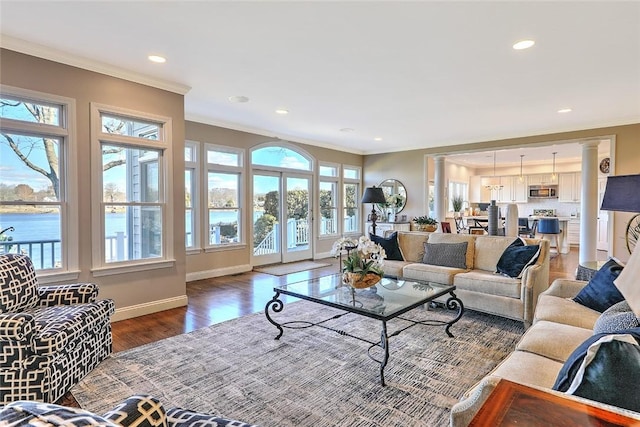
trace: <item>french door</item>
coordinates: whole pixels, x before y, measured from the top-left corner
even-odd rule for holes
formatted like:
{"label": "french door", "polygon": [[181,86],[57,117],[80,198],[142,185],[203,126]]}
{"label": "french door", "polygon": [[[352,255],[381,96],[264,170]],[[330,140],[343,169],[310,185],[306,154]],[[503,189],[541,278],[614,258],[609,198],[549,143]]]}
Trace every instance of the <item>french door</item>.
{"label": "french door", "polygon": [[311,175],[286,172],[254,171],[253,178],[253,265],[260,265],[278,263],[285,263],[313,258],[312,252],[311,199]]}

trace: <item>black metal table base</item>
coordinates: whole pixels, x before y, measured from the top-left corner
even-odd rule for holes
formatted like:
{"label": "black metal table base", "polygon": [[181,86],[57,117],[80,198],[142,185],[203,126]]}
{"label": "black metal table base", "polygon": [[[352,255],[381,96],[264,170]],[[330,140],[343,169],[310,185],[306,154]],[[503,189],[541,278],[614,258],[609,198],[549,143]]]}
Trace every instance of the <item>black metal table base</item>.
{"label": "black metal table base", "polygon": [[[329,321],[340,318],[351,313],[346,311],[318,322],[300,321],[291,321],[280,323],[276,322],[270,315],[269,310],[278,313],[282,311],[284,307],[283,303],[279,298],[281,293],[277,291],[274,297],[265,305],[265,315],[268,321],[276,327],[279,331],[277,335],[274,339],[277,340],[281,338],[284,332],[284,328],[293,329],[304,329],[316,326],[335,332],[341,335],[351,337],[369,344],[367,352],[369,358],[380,364],[380,375],[381,385],[385,386],[384,370],[389,360],[389,339],[416,325],[433,326],[445,326],[445,332],[450,337],[455,337],[450,331],[450,327],[460,320],[464,312],[464,306],[461,300],[456,296],[454,292],[449,292],[450,296],[445,303],[446,308],[450,310],[457,310],[456,316],[452,319],[448,321],[432,320],[426,320],[418,321],[399,316],[395,318],[409,322],[409,325],[396,331],[389,335],[387,331],[387,321],[381,319],[382,325],[380,340],[376,342],[348,333],[348,332],[325,325]],[[382,350],[382,358],[377,357],[372,354],[373,349],[378,349]]]}

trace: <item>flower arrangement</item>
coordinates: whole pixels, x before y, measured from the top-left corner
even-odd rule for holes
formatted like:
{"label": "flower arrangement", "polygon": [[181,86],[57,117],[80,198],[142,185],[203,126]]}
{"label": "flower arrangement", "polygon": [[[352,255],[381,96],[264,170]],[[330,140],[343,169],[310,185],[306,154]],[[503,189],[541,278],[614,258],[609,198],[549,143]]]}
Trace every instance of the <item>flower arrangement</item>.
{"label": "flower arrangement", "polygon": [[394,211],[401,208],[405,200],[405,197],[399,194],[394,194],[387,197],[386,200],[388,206],[394,209]]}
{"label": "flower arrangement", "polygon": [[[357,242],[351,240],[352,243],[356,243],[355,248],[349,251],[349,254],[343,262],[343,281],[355,288],[363,288],[372,286],[380,280],[384,273],[383,269],[384,259],[386,255],[385,251],[380,245],[373,242],[366,236],[361,236]],[[337,243],[344,239],[339,239]]]}
{"label": "flower arrangement", "polygon": [[347,249],[352,249],[358,246],[358,242],[356,239],[348,237],[341,237],[340,239],[336,240],[333,244],[330,254],[331,256],[336,257],[340,254],[340,251]]}

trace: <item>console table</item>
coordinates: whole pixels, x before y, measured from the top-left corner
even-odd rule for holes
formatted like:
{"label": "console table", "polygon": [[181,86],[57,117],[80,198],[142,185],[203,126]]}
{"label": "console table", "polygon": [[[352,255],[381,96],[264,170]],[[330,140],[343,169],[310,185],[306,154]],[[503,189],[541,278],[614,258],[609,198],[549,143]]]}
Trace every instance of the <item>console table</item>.
{"label": "console table", "polygon": [[637,426],[640,420],[635,419],[575,400],[506,380],[502,378],[468,426],[502,427],[511,426],[544,427],[558,425],[558,421],[562,419],[562,426],[569,427],[600,426]]}

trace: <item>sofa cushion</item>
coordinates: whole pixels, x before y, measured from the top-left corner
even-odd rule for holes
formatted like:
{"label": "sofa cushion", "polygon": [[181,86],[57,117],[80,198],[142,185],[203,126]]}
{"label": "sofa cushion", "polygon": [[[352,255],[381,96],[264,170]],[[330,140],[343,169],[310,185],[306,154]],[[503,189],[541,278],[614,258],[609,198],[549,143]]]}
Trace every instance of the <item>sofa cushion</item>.
{"label": "sofa cushion", "polygon": [[535,263],[539,257],[541,249],[540,245],[526,245],[522,239],[517,238],[503,252],[496,266],[496,271],[507,276],[517,278],[521,278],[525,268]]}
{"label": "sofa cushion", "polygon": [[550,388],[554,383],[555,379],[563,364],[548,358],[535,354],[523,351],[514,351],[491,372],[491,375],[507,379],[511,381],[527,385]]}
{"label": "sofa cushion", "polygon": [[403,274],[404,278],[425,281],[430,281],[438,283],[452,285],[454,280],[454,275],[465,272],[467,270],[462,269],[425,264],[417,263],[410,263],[403,268]]}
{"label": "sofa cushion", "polygon": [[398,243],[404,260],[410,262],[421,262],[424,254],[424,244],[432,233],[422,232],[398,232]]}
{"label": "sofa cushion", "polygon": [[475,244],[475,238],[473,235],[461,234],[437,233],[432,233],[429,237],[429,243],[455,243],[468,242],[466,257],[466,269],[474,269]]}
{"label": "sofa cushion", "polygon": [[626,300],[613,305],[602,313],[595,323],[593,331],[593,334],[610,333],[626,329],[638,327],[640,326],[640,320],[632,310]]}
{"label": "sofa cushion", "polygon": [[386,276],[403,277],[403,271],[404,267],[412,263],[410,263],[405,261],[401,261],[385,260],[383,267],[384,275]]}
{"label": "sofa cushion", "polygon": [[370,240],[375,243],[380,245],[385,251],[386,256],[385,259],[397,261],[404,261],[403,257],[398,245],[397,236],[397,232],[394,232],[387,237],[383,237],[375,235],[370,233]]}
{"label": "sofa cushion", "polygon": [[603,265],[574,299],[577,302],[601,313],[613,305],[623,300],[623,296],[613,283],[623,269],[623,267],[612,258]]}
{"label": "sofa cushion", "polygon": [[28,256],[19,254],[2,254],[0,257],[0,313],[17,312],[24,311],[37,306],[39,302],[37,288],[38,284],[33,264]]}
{"label": "sofa cushion", "polygon": [[503,276],[482,270],[474,270],[458,274],[454,278],[454,284],[459,289],[469,290],[486,294],[515,298],[521,298],[521,280]]}
{"label": "sofa cushion", "polygon": [[475,238],[474,263],[474,269],[484,270],[495,273],[497,264],[504,251],[512,242],[510,238],[495,236],[479,236]]}
{"label": "sofa cushion", "polygon": [[424,254],[422,262],[426,264],[442,266],[462,269],[466,269],[466,255],[468,242],[452,243],[430,243],[428,242],[424,244]]}
{"label": "sofa cushion", "polygon": [[554,295],[540,294],[535,313],[535,322],[543,320],[576,326],[592,330],[594,325],[601,313],[583,306],[568,298],[559,297]]}
{"label": "sofa cushion", "polygon": [[576,348],[581,345],[583,341],[589,338],[593,334],[590,329],[548,321],[538,321],[526,331],[524,335],[518,343],[516,349],[521,351],[525,351],[543,356],[559,362],[564,363]]}
{"label": "sofa cushion", "polygon": [[640,400],[637,395],[637,384],[640,384],[640,328],[634,328],[610,334],[600,334],[594,335],[581,344],[571,355],[560,371],[554,384],[553,389],[600,402],[635,411],[640,413]]}

